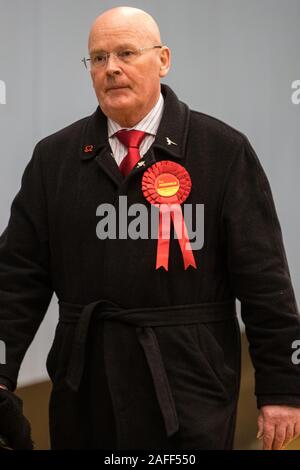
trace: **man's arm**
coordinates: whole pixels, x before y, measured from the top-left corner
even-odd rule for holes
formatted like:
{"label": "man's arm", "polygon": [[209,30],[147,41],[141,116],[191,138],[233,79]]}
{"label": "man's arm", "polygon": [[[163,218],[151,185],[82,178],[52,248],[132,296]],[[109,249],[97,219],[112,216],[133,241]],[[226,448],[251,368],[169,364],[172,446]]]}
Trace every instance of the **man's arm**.
{"label": "man's arm", "polygon": [[16,385],[19,368],[25,354],[44,316],[52,297],[53,291],[49,269],[50,257],[46,198],[43,185],[43,176],[38,145],[23,174],[21,187],[12,204],[10,217],[8,225],[0,237],[0,340],[5,344],[6,354],[6,364],[0,364],[0,382],[14,390]]}
{"label": "man's arm", "polygon": [[1,362],[0,367],[0,427],[1,445],[7,445],[14,449],[33,449],[33,444],[31,438],[30,424],[23,414],[23,407],[22,400],[12,393],[16,387],[19,369],[24,356],[45,314],[51,299],[53,292],[49,268],[50,258],[46,197],[44,193],[42,172],[39,151],[37,146],[31,160],[27,166],[23,175],[21,188],[12,203],[9,223],[0,238],[0,339],[5,348],[5,363]]}
{"label": "man's arm", "polygon": [[[268,181],[260,163],[247,138],[238,151],[227,179],[222,211],[222,226],[228,261],[228,268],[232,287],[236,296],[241,302],[241,312],[250,346],[249,350],[255,369],[257,405],[262,408],[260,422],[268,427],[271,420],[273,428],[277,418],[282,422],[289,414],[286,409],[282,414],[282,407],[291,404],[295,406],[300,405],[300,367],[292,363],[292,342],[300,337],[300,322],[282,238],[281,230]],[[296,415],[298,410],[292,407]]]}

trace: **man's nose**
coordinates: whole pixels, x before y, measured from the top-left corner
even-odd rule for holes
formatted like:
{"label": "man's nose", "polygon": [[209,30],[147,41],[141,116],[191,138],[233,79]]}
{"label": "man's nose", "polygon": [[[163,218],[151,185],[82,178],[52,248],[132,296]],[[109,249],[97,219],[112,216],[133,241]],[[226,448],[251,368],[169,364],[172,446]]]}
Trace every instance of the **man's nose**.
{"label": "man's nose", "polygon": [[106,72],[109,74],[117,74],[121,73],[120,64],[120,63],[116,55],[115,54],[111,54],[107,57],[106,68]]}

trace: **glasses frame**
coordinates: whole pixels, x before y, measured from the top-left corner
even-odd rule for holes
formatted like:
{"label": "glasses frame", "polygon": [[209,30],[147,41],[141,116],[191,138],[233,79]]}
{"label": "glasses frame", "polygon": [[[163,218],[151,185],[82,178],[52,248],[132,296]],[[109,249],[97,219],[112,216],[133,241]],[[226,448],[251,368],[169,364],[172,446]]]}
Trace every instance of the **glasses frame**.
{"label": "glasses frame", "polygon": [[[91,58],[89,57],[85,57],[81,59],[81,63],[82,61],[84,65],[87,70],[90,71],[92,67],[91,60]],[[105,52],[105,62],[103,65],[99,66],[100,69],[105,67],[107,65],[110,55],[112,54],[116,57],[118,57],[118,53],[116,52]],[[136,49],[139,53],[140,55],[143,51],[150,50],[160,48],[160,49],[163,48],[163,45],[156,45],[149,47],[145,47]],[[98,68],[97,65],[96,68]]]}

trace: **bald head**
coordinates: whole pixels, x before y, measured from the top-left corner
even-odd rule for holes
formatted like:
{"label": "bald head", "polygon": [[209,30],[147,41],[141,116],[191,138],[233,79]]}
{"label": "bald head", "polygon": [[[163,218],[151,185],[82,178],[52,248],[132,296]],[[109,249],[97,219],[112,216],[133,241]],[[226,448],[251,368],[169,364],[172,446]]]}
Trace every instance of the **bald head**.
{"label": "bald head", "polygon": [[158,26],[154,19],[147,13],[137,8],[125,7],[118,7],[109,10],[97,17],[92,26],[89,36],[89,51],[91,67],[91,76],[100,107],[105,115],[118,123],[123,127],[132,127],[147,115],[157,102],[161,91],[160,79],[166,76],[170,67],[170,49],[166,46],[162,46],[160,34]]}
{"label": "bald head", "polygon": [[134,36],[150,43],[161,44],[161,38],[159,28],[156,22],[151,15],[140,9],[129,7],[116,7],[105,12],[96,18],[92,26],[89,36],[89,52],[93,48],[94,38],[98,36],[100,33],[109,35],[114,33],[116,31],[126,31],[130,30]]}

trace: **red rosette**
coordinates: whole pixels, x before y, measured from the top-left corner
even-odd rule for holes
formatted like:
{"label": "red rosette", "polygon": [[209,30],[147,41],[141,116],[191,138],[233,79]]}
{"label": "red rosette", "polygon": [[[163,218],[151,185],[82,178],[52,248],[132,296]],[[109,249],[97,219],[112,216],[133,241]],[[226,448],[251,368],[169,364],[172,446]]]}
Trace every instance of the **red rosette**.
{"label": "red rosette", "polygon": [[160,209],[159,220],[159,229],[156,268],[163,267],[168,270],[169,247],[170,241],[170,225],[172,219],[174,227],[181,249],[183,257],[185,269],[189,266],[196,268],[196,264],[190,244],[186,227],[180,205],[186,200],[190,193],[192,185],[190,175],[184,167],[172,161],[159,161],[147,169],[144,174],[142,180],[142,189],[144,196],[150,204],[154,205]]}
{"label": "red rosette", "polygon": [[144,196],[150,203],[155,205],[175,203],[181,204],[186,200],[190,193],[192,185],[190,176],[186,169],[180,165],[172,161],[160,161],[147,169],[144,174],[142,180],[142,188]]}

